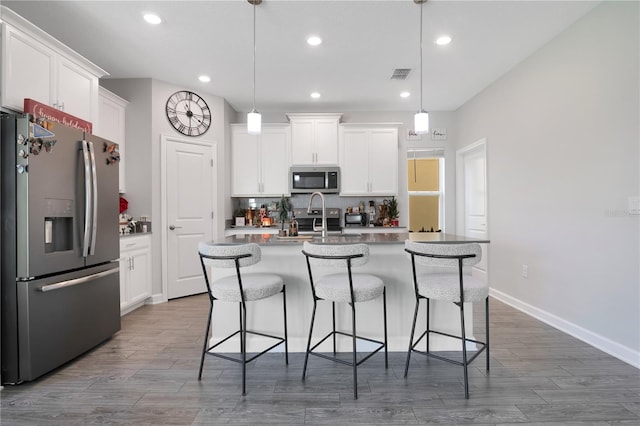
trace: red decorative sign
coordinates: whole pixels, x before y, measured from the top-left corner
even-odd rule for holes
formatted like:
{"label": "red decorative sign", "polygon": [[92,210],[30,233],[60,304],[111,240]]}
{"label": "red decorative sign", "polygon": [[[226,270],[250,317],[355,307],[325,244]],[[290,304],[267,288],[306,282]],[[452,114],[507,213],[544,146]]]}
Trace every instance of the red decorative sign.
{"label": "red decorative sign", "polygon": [[33,115],[36,120],[40,119],[53,122],[60,123],[64,125],[82,130],[88,133],[92,133],[92,123],[81,119],[57,109],[31,99],[25,97],[24,102],[24,112]]}

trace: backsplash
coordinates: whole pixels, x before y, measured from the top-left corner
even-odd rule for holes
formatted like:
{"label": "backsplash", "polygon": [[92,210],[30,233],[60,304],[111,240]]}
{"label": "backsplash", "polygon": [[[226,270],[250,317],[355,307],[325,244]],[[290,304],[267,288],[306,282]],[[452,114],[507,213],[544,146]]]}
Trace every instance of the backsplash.
{"label": "backsplash", "polygon": [[[361,201],[362,201],[367,209],[369,205],[369,201],[374,201],[376,206],[383,203],[385,199],[391,199],[391,197],[341,197],[336,194],[324,194],[325,202],[325,207],[340,208],[343,216],[348,207],[358,207]],[[280,197],[252,198],[236,197],[232,197],[232,205],[234,210],[238,208],[245,209],[250,208],[259,208],[264,204],[267,208],[275,203],[279,201]],[[291,203],[293,208],[307,208],[311,194],[295,194],[288,197]],[[320,207],[320,200],[315,199],[313,203],[313,207]],[[344,225],[344,218],[341,218],[341,224]]]}

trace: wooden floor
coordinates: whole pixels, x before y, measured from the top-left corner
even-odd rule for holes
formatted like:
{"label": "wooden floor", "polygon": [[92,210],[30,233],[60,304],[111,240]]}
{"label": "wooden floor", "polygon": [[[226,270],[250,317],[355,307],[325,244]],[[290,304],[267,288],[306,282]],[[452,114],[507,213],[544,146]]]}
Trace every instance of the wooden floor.
{"label": "wooden floor", "polygon": [[93,351],[33,383],[5,387],[1,394],[0,424],[4,425],[167,424],[269,424],[288,425],[311,424],[466,424],[640,424],[640,371],[495,300],[491,300],[491,373],[484,371],[484,353],[475,361],[470,371],[470,400],[464,400],[461,367],[414,355],[408,379],[403,378],[405,353],[391,353],[389,370],[384,369],[383,354],[377,354],[359,368],[359,400],[353,401],[351,368],[312,356],[307,381],[301,382],[303,354],[291,354],[289,365],[285,367],[283,353],[268,354],[251,364],[248,371],[248,396],[240,395],[240,365],[208,356],[202,382],[196,379],[208,300],[202,295],[144,307],[124,317],[121,332]]}

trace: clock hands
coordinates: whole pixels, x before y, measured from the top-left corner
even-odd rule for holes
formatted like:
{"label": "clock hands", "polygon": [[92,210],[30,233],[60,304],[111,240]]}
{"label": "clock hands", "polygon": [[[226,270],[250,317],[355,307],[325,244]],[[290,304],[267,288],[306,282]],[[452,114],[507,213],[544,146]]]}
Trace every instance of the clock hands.
{"label": "clock hands", "polygon": [[190,120],[190,122],[192,118],[196,120],[201,124],[203,124],[205,116],[205,114],[197,114],[192,111],[188,110],[186,111],[176,111],[175,110],[176,114],[182,115],[186,115]]}

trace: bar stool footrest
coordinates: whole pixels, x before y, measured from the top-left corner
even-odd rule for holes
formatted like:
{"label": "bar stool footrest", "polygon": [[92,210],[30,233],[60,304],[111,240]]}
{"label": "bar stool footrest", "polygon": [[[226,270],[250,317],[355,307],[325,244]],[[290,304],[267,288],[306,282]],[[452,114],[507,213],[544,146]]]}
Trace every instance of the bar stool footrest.
{"label": "bar stool footrest", "polygon": [[[309,349],[309,354],[322,358],[340,363],[349,366],[353,366],[353,362],[346,361],[344,360],[317,352],[313,352],[315,348],[316,348],[329,338],[333,336],[334,334],[352,338],[352,335],[344,332],[337,331],[333,332],[333,331],[329,333],[317,343]],[[367,360],[375,354],[385,347],[384,342],[356,335],[355,338],[359,340],[362,340],[378,344],[379,346],[364,357],[356,362],[356,366],[358,366]]]}
{"label": "bar stool footrest", "polygon": [[[224,343],[228,340],[242,332],[239,330],[229,335],[217,343],[207,348],[206,354],[238,363],[243,363],[242,359],[239,359],[231,356],[225,355],[219,352],[209,352],[213,349]],[[261,352],[245,360],[244,362],[248,363],[252,361],[283,343],[285,343],[285,339],[281,337],[267,334],[255,331],[251,331],[247,330],[246,333],[248,334],[261,336],[273,339],[278,340],[277,342]]]}
{"label": "bar stool footrest", "polygon": [[[463,340],[462,337],[443,332],[432,330],[428,330],[423,333],[411,347],[411,351],[425,356],[437,359],[457,365],[462,366],[465,364],[459,361],[448,358],[428,352],[415,349],[415,348],[420,342],[428,333],[432,333],[441,335],[455,339],[459,340]],[[481,346],[474,354],[467,359],[467,366],[480,355],[486,348],[486,343],[484,342],[472,339],[466,338],[464,342],[470,342],[475,343]]]}

